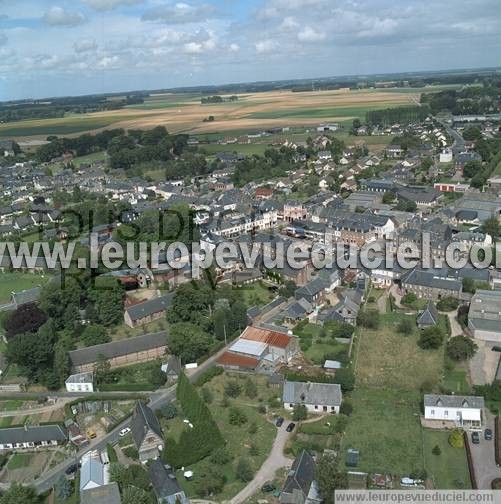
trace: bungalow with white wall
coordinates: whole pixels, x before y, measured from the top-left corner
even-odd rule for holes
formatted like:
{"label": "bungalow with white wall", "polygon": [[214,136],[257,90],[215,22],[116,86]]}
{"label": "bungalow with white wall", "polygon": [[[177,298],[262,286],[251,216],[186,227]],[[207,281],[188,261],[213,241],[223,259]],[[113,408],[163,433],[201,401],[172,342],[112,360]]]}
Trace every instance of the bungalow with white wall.
{"label": "bungalow with white wall", "polygon": [[283,391],[283,397],[284,409],[291,410],[297,405],[305,405],[308,412],[317,413],[331,412],[335,414],[339,413],[342,400],[342,392],[339,384],[285,381]]}

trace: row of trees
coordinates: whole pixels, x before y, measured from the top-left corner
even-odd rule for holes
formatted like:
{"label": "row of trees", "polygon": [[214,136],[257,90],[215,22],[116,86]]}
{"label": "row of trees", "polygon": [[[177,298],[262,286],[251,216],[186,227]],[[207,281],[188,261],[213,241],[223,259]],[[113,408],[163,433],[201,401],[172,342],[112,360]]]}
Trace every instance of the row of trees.
{"label": "row of trees", "polygon": [[178,402],[183,410],[183,414],[188,418],[193,425],[193,428],[183,431],[180,436],[178,441],[172,438],[166,439],[166,445],[170,447],[163,454],[167,462],[175,467],[179,467],[191,465],[208,456],[218,448],[224,446],[225,442],[206,404],[200,397],[196,389],[189,381],[184,374],[181,374],[178,380],[176,392]]}
{"label": "row of trees", "polygon": [[366,114],[366,122],[371,125],[389,126],[396,123],[403,124],[407,124],[421,122],[429,116],[430,112],[430,108],[427,106],[411,106],[407,107],[398,107],[379,110],[368,111]]}

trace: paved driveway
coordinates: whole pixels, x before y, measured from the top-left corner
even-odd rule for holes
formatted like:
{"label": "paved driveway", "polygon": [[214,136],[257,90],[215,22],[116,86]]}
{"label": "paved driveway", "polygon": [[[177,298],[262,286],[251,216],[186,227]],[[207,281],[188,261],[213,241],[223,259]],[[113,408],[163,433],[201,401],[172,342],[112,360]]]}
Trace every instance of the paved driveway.
{"label": "paved driveway", "polygon": [[474,340],[478,347],[477,351],[473,358],[469,362],[470,373],[472,384],[477,385],[490,384],[494,380],[500,356],[500,352],[492,351],[493,346],[499,346],[499,343],[478,340]]}
{"label": "paved driveway", "polygon": [[[494,452],[494,440],[488,441],[484,440],[483,431],[480,436],[480,444],[476,445],[471,442],[471,436],[468,432],[469,437],[471,452],[477,481],[478,489],[491,489],[490,485],[493,479],[501,477],[501,468],[496,466]],[[490,428],[494,434],[494,417],[490,412],[486,412],[486,427]]]}

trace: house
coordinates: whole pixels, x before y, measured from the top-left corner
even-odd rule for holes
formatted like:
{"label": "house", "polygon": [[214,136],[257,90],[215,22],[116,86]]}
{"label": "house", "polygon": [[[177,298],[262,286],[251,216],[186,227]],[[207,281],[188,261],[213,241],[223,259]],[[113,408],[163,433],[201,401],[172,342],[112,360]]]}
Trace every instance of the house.
{"label": "house", "polygon": [[44,447],[57,446],[65,443],[68,439],[68,435],[66,429],[59,425],[30,426],[26,425],[24,427],[0,428],[0,450],[35,450],[40,447]]}
{"label": "house", "polygon": [[452,278],[445,276],[441,271],[428,270],[415,268],[411,271],[401,280],[402,288],[407,292],[411,292],[420,298],[426,298],[435,300],[447,297],[454,297],[459,298],[462,290],[462,281],[457,279]]}
{"label": "house", "polygon": [[72,375],[67,378],[65,382],[66,390],[69,392],[94,392],[93,377],[93,372],[86,372]]}
{"label": "house", "polygon": [[87,490],[103,486],[109,482],[109,475],[107,470],[101,460],[98,452],[92,451],[84,455],[81,460],[80,483],[80,492]]}
{"label": "house", "polygon": [[90,489],[85,490],[80,492],[80,504],[121,504],[121,498],[118,485],[116,482],[115,482]]}
{"label": "house", "polygon": [[148,471],[157,500],[158,504],[188,504],[189,500],[184,492],[179,485],[173,470],[169,465],[165,465],[160,459],[156,459],[148,466]]}
{"label": "house", "polygon": [[157,459],[164,447],[164,441],[160,425],[157,418],[151,409],[141,400],[136,403],[131,422],[131,429],[133,439],[139,454],[139,459],[143,464],[152,459]]}
{"label": "house", "polygon": [[36,287],[34,288],[25,290],[17,292],[11,292],[11,301],[13,305],[14,305],[16,309],[23,305],[36,302],[39,298],[41,293],[41,287]]}
{"label": "house", "polygon": [[471,300],[468,316],[468,326],[474,338],[481,340],[501,342],[501,291],[477,290]]}
{"label": "house", "polygon": [[437,421],[439,427],[449,424],[453,427],[470,428],[478,428],[482,426],[483,420],[484,398],[479,396],[442,395],[426,394],[424,397],[424,420]]}
{"label": "house", "polygon": [[297,405],[305,405],[308,411],[314,413],[330,412],[335,414],[339,413],[342,400],[342,395],[341,388],[339,384],[286,381],[283,390],[283,401],[285,409],[291,410]]}
{"label": "house", "polygon": [[332,153],[329,151],[325,150],[323,151],[319,151],[317,155],[318,159],[319,160],[324,161],[328,161],[332,159]]}
{"label": "house", "polygon": [[404,153],[404,149],[401,146],[392,144],[394,145],[389,145],[386,149],[386,156],[389,158],[398,158],[402,157]]}
{"label": "house", "polygon": [[417,320],[417,324],[420,329],[437,325],[439,320],[439,316],[438,311],[433,302],[434,301],[429,300],[425,308],[418,316]]}
{"label": "house", "polygon": [[326,291],[329,284],[321,278],[315,278],[303,286],[297,289],[294,294],[296,300],[304,299],[312,305],[316,305],[322,303],[325,297]]}
{"label": "house", "polygon": [[111,368],[123,367],[132,364],[151,361],[164,356],[167,346],[167,333],[163,332],[157,332],[113,342],[78,349],[69,352],[69,355],[73,373],[80,373],[93,371],[95,363],[104,357],[110,364]]}
{"label": "house", "polygon": [[173,381],[177,379],[182,371],[182,367],[181,360],[176,356],[172,355],[165,364],[162,364],[161,369],[167,376],[167,380]]}
{"label": "house", "polygon": [[162,296],[148,300],[144,302],[132,305],[125,310],[124,317],[124,321],[126,325],[132,328],[146,324],[165,316],[167,309],[171,307],[174,294],[172,293],[168,293]]}
{"label": "house", "polygon": [[285,481],[280,497],[280,504],[320,504],[323,500],[319,493],[317,484],[315,480],[316,465],[314,459],[306,450],[302,450],[294,461]]}

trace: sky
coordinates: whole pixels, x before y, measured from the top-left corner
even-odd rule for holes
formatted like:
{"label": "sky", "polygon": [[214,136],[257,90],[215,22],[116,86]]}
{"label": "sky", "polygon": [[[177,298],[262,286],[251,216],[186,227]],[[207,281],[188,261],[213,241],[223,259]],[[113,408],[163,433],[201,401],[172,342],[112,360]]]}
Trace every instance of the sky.
{"label": "sky", "polygon": [[412,71],[501,66],[501,14],[499,0],[145,0],[0,0],[0,100],[48,97],[213,84]]}

